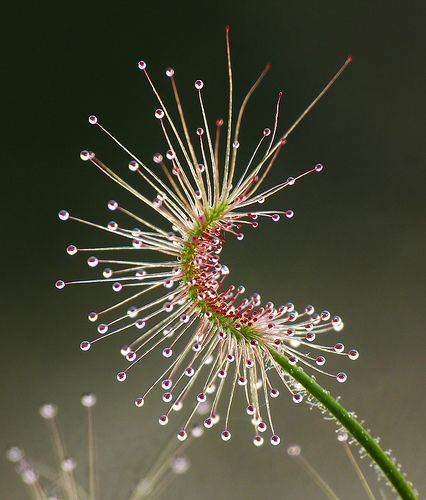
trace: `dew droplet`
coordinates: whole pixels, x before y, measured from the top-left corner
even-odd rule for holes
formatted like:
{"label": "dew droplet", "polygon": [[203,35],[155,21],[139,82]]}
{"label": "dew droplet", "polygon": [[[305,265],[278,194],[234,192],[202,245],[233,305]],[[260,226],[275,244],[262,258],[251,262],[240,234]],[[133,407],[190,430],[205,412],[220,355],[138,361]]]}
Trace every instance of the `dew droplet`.
{"label": "dew droplet", "polygon": [[162,415],[159,419],[159,424],[163,426],[167,425],[168,421],[168,419],[167,415]]}
{"label": "dew droplet", "polygon": [[107,205],[109,210],[114,211],[118,208],[118,203],[114,200],[110,200]]}
{"label": "dew droplet", "polygon": [[258,424],[257,428],[259,432],[265,432],[267,430],[267,426],[265,422],[264,423],[263,421]]}
{"label": "dew droplet", "polygon": [[126,355],[126,357],[127,361],[132,362],[136,359],[136,355],[137,356],[135,352],[131,351]]}
{"label": "dew droplet", "polygon": [[348,356],[351,360],[357,360],[359,357],[359,352],[355,349],[353,349],[349,351]]}
{"label": "dew droplet", "polygon": [[161,385],[164,390],[168,390],[172,387],[172,383],[171,379],[164,379]]}
{"label": "dew droplet", "polygon": [[163,161],[163,156],[159,153],[157,153],[153,155],[153,159],[154,163],[159,164]]}
{"label": "dew droplet", "polygon": [[134,160],[133,160],[129,162],[128,166],[129,170],[133,171],[133,172],[138,170],[139,168],[139,163]]}
{"label": "dew droplet", "polygon": [[330,319],[331,315],[329,311],[323,311],[320,316],[323,321],[328,321]]}
{"label": "dew droplet", "polygon": [[179,441],[185,441],[187,438],[187,432],[184,430],[182,430],[178,432],[177,437]]}
{"label": "dew droplet", "polygon": [[272,435],[270,439],[270,443],[275,446],[279,445],[280,443],[280,437],[277,435]]}
{"label": "dew droplet", "polygon": [[98,333],[102,335],[106,333],[107,333],[108,329],[108,325],[106,324],[99,324],[97,328]]}
{"label": "dew droplet", "polygon": [[60,212],[59,210],[58,216],[60,220],[65,221],[69,219],[70,215],[66,210],[61,210]]}
{"label": "dew droplet", "polygon": [[99,262],[97,258],[94,256],[92,256],[88,258],[87,261],[88,266],[93,268],[97,266]]}
{"label": "dew droplet", "polygon": [[314,306],[310,305],[307,305],[305,308],[305,313],[309,315],[312,315],[315,311],[315,310]]}
{"label": "dew droplet", "polygon": [[72,256],[76,254],[78,250],[76,246],[74,245],[69,245],[66,250],[67,253]]}
{"label": "dew droplet", "polygon": [[173,393],[167,392],[165,393],[164,393],[162,397],[163,401],[167,403],[171,401],[173,397],[172,394]]}
{"label": "dew droplet", "polygon": [[207,398],[205,393],[199,393],[197,396],[197,401],[201,403],[205,402],[207,399]]}
{"label": "dew droplet", "polygon": [[292,400],[293,398],[293,402],[297,404],[303,401],[303,395],[299,393],[298,394],[294,394]]}
{"label": "dew droplet", "polygon": [[69,473],[73,471],[74,471],[77,466],[77,463],[75,459],[73,458],[67,458],[61,461],[61,468],[64,472],[68,472]]}
{"label": "dew droplet", "polygon": [[318,356],[315,360],[315,361],[318,366],[322,366],[324,365],[326,361],[325,357],[322,356]]}
{"label": "dew droplet", "polygon": [[173,352],[171,348],[165,348],[162,353],[164,357],[168,358],[172,356]]}
{"label": "dew droplet", "polygon": [[254,415],[256,411],[253,405],[248,405],[246,409],[247,414],[251,416],[253,416]]}
{"label": "dew droplet", "polygon": [[177,401],[173,404],[172,409],[176,412],[177,412],[181,410],[183,406],[183,405],[182,401]]}
{"label": "dew droplet", "polygon": [[44,404],[40,407],[39,412],[42,418],[49,420],[55,418],[58,412],[58,408],[56,404],[51,403],[47,403],[45,404]]}
{"label": "dew droplet", "polygon": [[228,430],[224,430],[221,434],[221,437],[223,441],[229,441],[231,438],[231,434]]}
{"label": "dew droplet", "polygon": [[80,347],[82,351],[88,351],[90,349],[91,345],[92,344],[88,341],[83,341],[80,343]]}
{"label": "dew droplet", "polygon": [[109,278],[112,276],[113,272],[111,268],[105,268],[102,273],[103,277],[108,279]]}
{"label": "dew droplet", "polygon": [[264,442],[264,441],[263,437],[259,436],[255,436],[255,438],[253,440],[253,444],[258,447],[262,446]]}
{"label": "dew droplet", "polygon": [[15,463],[16,463],[23,459],[25,455],[23,450],[17,446],[13,446],[9,448],[8,448],[6,452],[6,457],[10,462]]}
{"label": "dew droplet", "polygon": [[344,351],[344,344],[340,343],[336,343],[338,344],[335,344],[334,349],[337,353],[340,353]]}
{"label": "dew droplet", "polygon": [[301,447],[298,445],[293,445],[288,447],[287,452],[289,456],[293,456],[295,457],[300,456],[301,452]]}
{"label": "dew droplet", "polygon": [[135,405],[139,408],[143,406],[144,404],[144,398],[140,397],[135,400]]}
{"label": "dew droplet", "polygon": [[280,394],[278,389],[274,388],[273,387],[270,391],[270,397],[275,398],[277,398],[279,395]]}
{"label": "dew droplet", "polygon": [[96,405],[97,399],[96,395],[92,393],[86,393],[81,396],[81,404],[85,407],[90,408]]}

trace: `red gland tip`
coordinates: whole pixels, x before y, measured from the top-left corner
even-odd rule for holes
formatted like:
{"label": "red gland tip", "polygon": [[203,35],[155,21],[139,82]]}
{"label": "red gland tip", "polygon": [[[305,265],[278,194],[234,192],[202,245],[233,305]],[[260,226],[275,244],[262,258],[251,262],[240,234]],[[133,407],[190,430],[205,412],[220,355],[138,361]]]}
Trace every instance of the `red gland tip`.
{"label": "red gland tip", "polygon": [[348,63],[352,61],[353,57],[354,56],[350,55],[347,57],[347,61]]}
{"label": "red gland tip", "polygon": [[271,67],[271,64],[269,63],[267,63],[265,67],[265,71],[269,71]]}
{"label": "red gland tip", "polygon": [[282,146],[283,145],[286,144],[287,140],[286,138],[281,138],[280,142]]}
{"label": "red gland tip", "polygon": [[281,98],[284,94],[284,92],[283,91],[279,91],[278,96]]}
{"label": "red gland tip", "polygon": [[228,25],[226,25],[226,33],[229,33],[230,31],[230,26]]}

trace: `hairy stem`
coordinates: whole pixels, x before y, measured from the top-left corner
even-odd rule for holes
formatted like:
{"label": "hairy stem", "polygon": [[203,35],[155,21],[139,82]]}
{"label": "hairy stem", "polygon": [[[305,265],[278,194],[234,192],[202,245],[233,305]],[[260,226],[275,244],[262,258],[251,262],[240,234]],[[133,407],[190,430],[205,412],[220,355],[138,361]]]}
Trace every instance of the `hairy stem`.
{"label": "hairy stem", "polygon": [[350,433],[367,452],[372,459],[383,472],[395,489],[403,499],[415,500],[417,497],[413,489],[397,466],[379,445],[367,430],[327,391],[322,387],[309,375],[304,372],[301,368],[291,364],[286,357],[280,354],[274,349],[268,346],[268,350],[275,361],[293,378],[298,382],[334,416]]}

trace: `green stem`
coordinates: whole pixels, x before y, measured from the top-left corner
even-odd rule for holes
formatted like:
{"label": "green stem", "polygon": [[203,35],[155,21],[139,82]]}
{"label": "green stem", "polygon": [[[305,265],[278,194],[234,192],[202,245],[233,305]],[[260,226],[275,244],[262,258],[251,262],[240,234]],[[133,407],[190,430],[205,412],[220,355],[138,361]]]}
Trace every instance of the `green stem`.
{"label": "green stem", "polygon": [[275,349],[268,347],[270,353],[274,360],[293,378],[298,382],[334,416],[350,433],[368,453],[376,464],[380,468],[399,494],[402,499],[413,500],[418,499],[412,488],[401,472],[390,458],[366,429],[335,399],[310,376],[304,372],[301,368],[291,364],[286,357],[278,353]]}

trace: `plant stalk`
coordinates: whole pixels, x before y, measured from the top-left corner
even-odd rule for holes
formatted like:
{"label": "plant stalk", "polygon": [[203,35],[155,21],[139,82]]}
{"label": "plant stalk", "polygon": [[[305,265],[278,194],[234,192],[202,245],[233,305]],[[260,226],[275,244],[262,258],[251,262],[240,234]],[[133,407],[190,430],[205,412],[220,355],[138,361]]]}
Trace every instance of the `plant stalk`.
{"label": "plant stalk", "polygon": [[268,350],[275,361],[294,379],[298,382],[334,416],[339,421],[367,452],[372,459],[383,472],[403,500],[415,500],[418,498],[413,489],[397,466],[379,445],[367,430],[326,390],[315,381],[312,377],[299,367],[291,364],[286,357],[277,352],[274,348],[267,346]]}

